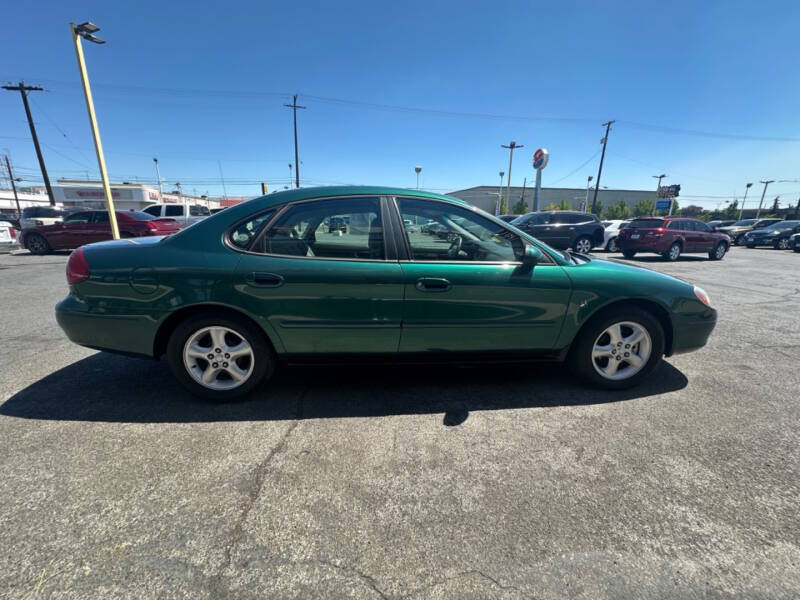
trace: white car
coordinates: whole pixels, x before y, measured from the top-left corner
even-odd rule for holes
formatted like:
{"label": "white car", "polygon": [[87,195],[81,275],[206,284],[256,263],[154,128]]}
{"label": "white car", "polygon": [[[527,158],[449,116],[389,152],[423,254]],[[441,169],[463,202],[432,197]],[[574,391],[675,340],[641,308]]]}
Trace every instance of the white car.
{"label": "white car", "polygon": [[619,250],[616,241],[620,230],[631,221],[627,220],[609,220],[601,222],[605,228],[604,233],[603,249],[608,252],[618,252]]}
{"label": "white car", "polygon": [[9,252],[19,248],[19,244],[17,232],[11,223],[4,221],[0,221],[0,252]]}
{"label": "white car", "polygon": [[62,222],[65,217],[69,215],[72,211],[56,206],[34,206],[24,208],[20,220],[22,230],[34,227],[53,225]]}
{"label": "white car", "polygon": [[144,212],[158,218],[171,218],[176,220],[180,224],[181,228],[187,227],[209,216],[210,214],[209,208],[201,205],[188,204],[154,204],[143,209]]}

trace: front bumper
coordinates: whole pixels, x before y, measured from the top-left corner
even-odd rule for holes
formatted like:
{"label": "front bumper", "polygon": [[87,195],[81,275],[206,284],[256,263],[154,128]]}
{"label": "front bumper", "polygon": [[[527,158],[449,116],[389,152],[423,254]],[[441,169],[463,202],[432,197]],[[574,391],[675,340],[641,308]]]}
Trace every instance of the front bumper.
{"label": "front bumper", "polygon": [[690,352],[705,346],[717,323],[717,312],[714,308],[709,308],[702,313],[693,315],[682,316],[673,320],[673,337],[670,355],[680,354]]}

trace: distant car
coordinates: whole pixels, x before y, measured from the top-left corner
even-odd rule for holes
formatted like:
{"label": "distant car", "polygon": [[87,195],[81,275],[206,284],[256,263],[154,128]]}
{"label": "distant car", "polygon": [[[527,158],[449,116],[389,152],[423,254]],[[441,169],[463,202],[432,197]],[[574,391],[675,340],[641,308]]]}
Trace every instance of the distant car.
{"label": "distant car", "polygon": [[723,227],[718,227],[717,231],[727,234],[731,238],[733,245],[743,245],[744,235],[748,232],[756,229],[760,229],[781,221],[781,219],[775,218],[766,218],[764,219],[746,219],[738,221],[732,225]]}
{"label": "distant car", "polygon": [[52,206],[35,206],[31,207],[27,207],[23,209],[20,221],[21,229],[24,230],[30,228],[51,225],[57,223],[62,222],[64,218],[70,214],[73,210]]}
{"label": "distant car", "polygon": [[18,248],[19,246],[17,231],[13,224],[7,221],[0,221],[0,251],[5,252],[9,252]]}
{"label": "distant car", "polygon": [[211,215],[217,214],[217,213],[222,211],[226,209],[228,207],[219,207],[215,208],[211,208],[210,211],[209,211]]}
{"label": "distant car", "polygon": [[500,215],[498,218],[506,222],[511,222],[521,216],[522,215],[510,214],[506,214],[504,215]]}
{"label": "distant car", "polygon": [[331,233],[338,232],[347,233],[347,224],[343,217],[338,216],[330,217],[328,225],[328,232]]}
{"label": "distant car", "polygon": [[711,220],[706,223],[712,230],[716,231],[720,227],[725,227],[733,225],[737,221],[733,220]]}
{"label": "distant car", "polygon": [[675,261],[684,253],[707,253],[711,260],[721,260],[730,246],[730,239],[726,234],[712,231],[706,223],[696,219],[673,217],[642,217],[633,219],[618,235],[617,243],[625,258],[631,258],[639,252],[649,252],[659,254],[666,260]]}
{"label": "distant car", "polygon": [[[70,214],[63,222],[23,230],[19,242],[33,254],[45,254],[54,250],[73,249],[83,245],[112,239],[109,217],[107,211],[84,211]],[[115,211],[121,238],[130,238],[167,235],[179,231],[180,227],[176,220],[169,218],[156,218],[147,213],[135,211]]]}
{"label": "distant car", "polygon": [[790,249],[790,237],[794,234],[800,232],[800,220],[786,220],[749,232],[744,235],[743,242],[748,248],[754,248],[758,246],[771,246],[777,249]]}
{"label": "distant car", "polygon": [[800,233],[796,233],[790,237],[789,247],[795,252],[800,253]]}
{"label": "distant car", "polygon": [[545,211],[528,213],[515,219],[511,224],[554,248],[563,249],[570,248],[577,252],[585,254],[590,252],[593,248],[604,244],[604,227],[595,214],[573,211]]}
{"label": "distant car", "polygon": [[208,207],[194,204],[155,204],[147,207],[142,211],[157,218],[172,218],[182,227],[186,227],[202,220],[211,214]]}
{"label": "distant car", "polygon": [[620,229],[624,228],[631,221],[627,220],[609,220],[602,222],[604,229],[604,234],[603,249],[608,252],[618,252],[617,239]]}
{"label": "distant car", "polygon": [[22,230],[20,219],[16,217],[16,213],[12,214],[8,213],[0,213],[0,220],[8,223],[18,231]]}

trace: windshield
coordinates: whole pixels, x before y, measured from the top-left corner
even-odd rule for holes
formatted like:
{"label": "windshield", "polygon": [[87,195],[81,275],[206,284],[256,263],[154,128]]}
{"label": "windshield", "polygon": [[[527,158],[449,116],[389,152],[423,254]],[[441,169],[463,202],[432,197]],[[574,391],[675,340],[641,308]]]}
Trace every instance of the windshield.
{"label": "windshield", "polygon": [[663,219],[636,219],[630,222],[629,228],[659,228],[664,226],[664,222]]}
{"label": "windshield", "polygon": [[530,213],[523,215],[514,219],[510,223],[516,226],[521,225],[533,220],[537,215],[537,213]]}
{"label": "windshield", "polygon": [[783,221],[771,224],[763,228],[765,230],[788,230],[800,225],[800,221],[796,221]]}
{"label": "windshield", "polygon": [[757,220],[753,219],[744,219],[746,220],[741,220],[736,222],[731,226],[736,227],[750,226],[755,224]]}

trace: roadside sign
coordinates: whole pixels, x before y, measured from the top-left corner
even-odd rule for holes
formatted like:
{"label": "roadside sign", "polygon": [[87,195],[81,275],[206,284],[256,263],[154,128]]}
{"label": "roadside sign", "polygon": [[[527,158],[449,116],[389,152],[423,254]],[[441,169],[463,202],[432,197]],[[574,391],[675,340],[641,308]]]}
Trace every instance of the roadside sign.
{"label": "roadside sign", "polygon": [[672,203],[672,199],[658,199],[655,205],[655,210],[669,210]]}
{"label": "roadside sign", "polygon": [[668,186],[659,186],[657,194],[659,198],[671,198],[678,197],[680,192],[681,186],[679,185],[670,185]]}
{"label": "roadside sign", "polygon": [[549,160],[549,153],[547,149],[543,148],[539,148],[534,152],[533,159],[533,168],[538,171],[539,171],[546,167]]}

